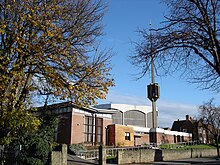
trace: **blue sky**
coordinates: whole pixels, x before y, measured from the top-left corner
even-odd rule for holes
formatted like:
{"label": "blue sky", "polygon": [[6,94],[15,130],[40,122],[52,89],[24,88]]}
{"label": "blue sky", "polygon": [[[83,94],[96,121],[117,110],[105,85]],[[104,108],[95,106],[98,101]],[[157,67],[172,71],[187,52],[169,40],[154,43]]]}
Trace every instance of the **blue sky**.
{"label": "blue sky", "polygon": [[[146,97],[146,85],[150,83],[150,74],[137,81],[136,82],[134,74],[138,73],[138,69],[131,65],[128,60],[134,50],[134,45],[132,45],[131,41],[137,41],[141,38],[137,32],[137,28],[145,28],[149,29],[150,18],[152,21],[152,27],[156,28],[160,26],[160,22],[164,20],[163,16],[167,10],[165,5],[159,0],[108,0],[109,4],[109,8],[104,18],[104,28],[105,36],[102,37],[101,41],[102,47],[111,48],[114,53],[114,57],[112,59],[112,74],[115,80],[116,86],[111,88],[107,96],[106,100],[99,100],[98,103],[120,103],[140,105],[151,105],[151,102]],[[219,105],[220,99],[220,95],[207,90],[199,90],[196,85],[187,83],[186,80],[182,79],[176,74],[165,77],[156,77],[156,82],[158,82],[161,88],[161,96],[157,103],[159,112],[158,121],[158,125],[161,127],[171,127],[173,121],[177,119],[184,119],[186,114],[193,116],[196,116],[197,110],[199,105],[213,97],[215,98]]]}

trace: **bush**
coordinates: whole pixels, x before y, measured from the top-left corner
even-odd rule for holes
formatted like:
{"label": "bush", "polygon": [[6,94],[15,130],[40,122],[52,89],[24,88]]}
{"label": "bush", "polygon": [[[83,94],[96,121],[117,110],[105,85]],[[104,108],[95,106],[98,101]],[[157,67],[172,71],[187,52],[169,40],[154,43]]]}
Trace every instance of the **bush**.
{"label": "bush", "polygon": [[78,144],[73,144],[69,146],[70,151],[74,153],[72,154],[76,154],[75,155],[81,152],[83,152],[87,151],[86,147],[82,144],[80,143]]}

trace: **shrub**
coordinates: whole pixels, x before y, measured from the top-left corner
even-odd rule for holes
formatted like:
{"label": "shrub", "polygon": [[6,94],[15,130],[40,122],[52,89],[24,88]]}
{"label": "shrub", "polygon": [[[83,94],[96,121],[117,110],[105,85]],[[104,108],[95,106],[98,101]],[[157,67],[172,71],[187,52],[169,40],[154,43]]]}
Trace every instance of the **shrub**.
{"label": "shrub", "polygon": [[83,144],[79,143],[80,144],[73,144],[69,146],[70,151],[74,153],[75,154],[77,154],[81,152],[85,152],[87,150],[85,146]]}

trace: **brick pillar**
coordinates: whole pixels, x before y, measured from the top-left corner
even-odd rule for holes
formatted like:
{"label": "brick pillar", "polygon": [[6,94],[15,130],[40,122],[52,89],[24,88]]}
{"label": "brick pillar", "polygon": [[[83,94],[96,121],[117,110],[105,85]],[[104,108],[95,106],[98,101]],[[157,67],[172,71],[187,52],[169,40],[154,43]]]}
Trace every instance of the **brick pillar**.
{"label": "brick pillar", "polygon": [[106,165],[106,150],[101,144],[99,147],[99,165]]}

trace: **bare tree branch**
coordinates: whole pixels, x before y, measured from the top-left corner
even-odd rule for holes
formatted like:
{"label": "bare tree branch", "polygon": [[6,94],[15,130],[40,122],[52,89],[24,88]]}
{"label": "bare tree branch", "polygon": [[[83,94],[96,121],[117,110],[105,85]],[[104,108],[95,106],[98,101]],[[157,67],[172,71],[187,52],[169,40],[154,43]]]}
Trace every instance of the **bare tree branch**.
{"label": "bare tree branch", "polygon": [[149,45],[150,41],[148,31],[144,29],[139,31],[142,37],[142,41],[136,44],[135,55],[131,57],[131,62],[136,66],[141,68],[141,76],[149,72],[151,53],[154,55],[155,60],[155,65],[160,75],[162,75],[176,71],[182,71],[182,75],[190,82],[199,84],[202,89],[208,89],[217,91],[220,91],[220,69],[220,41],[219,43],[220,35],[220,16],[218,12],[220,9],[220,1],[216,0],[164,0],[168,7],[169,11],[169,15],[165,16],[166,20],[161,23],[162,27],[153,30],[153,35],[152,37],[153,41],[152,45],[153,51],[150,52]]}

